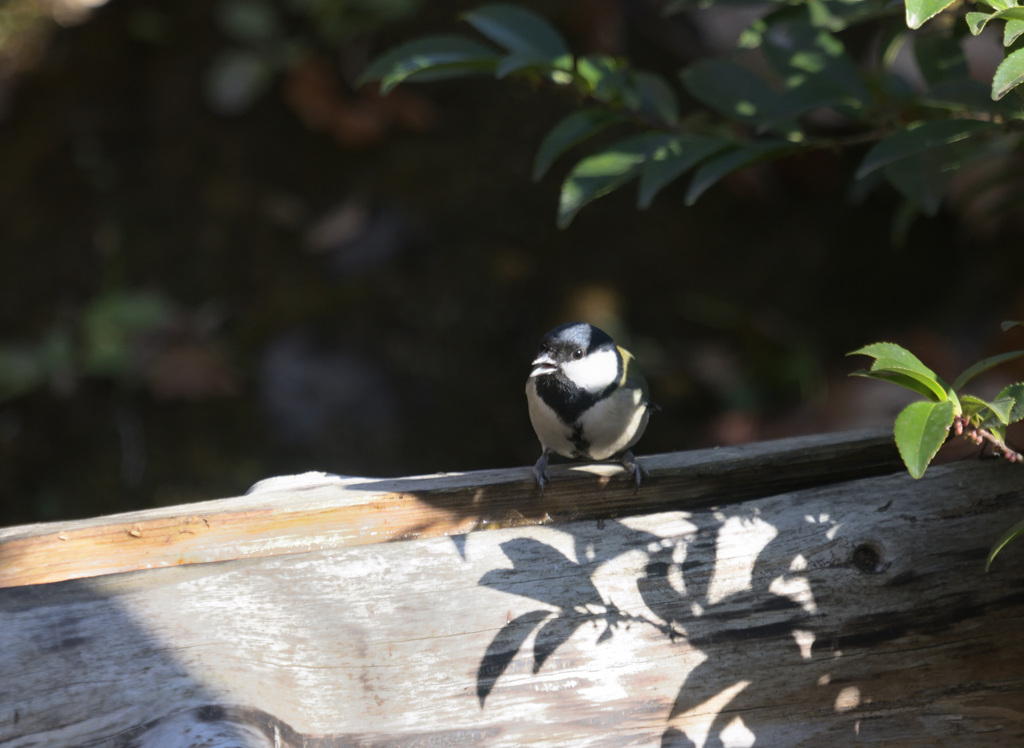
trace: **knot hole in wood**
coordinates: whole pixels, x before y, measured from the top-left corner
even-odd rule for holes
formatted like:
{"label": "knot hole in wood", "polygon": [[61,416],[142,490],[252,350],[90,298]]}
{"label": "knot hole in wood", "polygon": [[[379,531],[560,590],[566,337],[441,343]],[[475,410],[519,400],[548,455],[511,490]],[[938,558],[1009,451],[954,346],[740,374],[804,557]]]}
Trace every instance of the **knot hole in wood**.
{"label": "knot hole in wood", "polygon": [[862,573],[873,574],[881,573],[884,569],[886,565],[883,558],[882,549],[876,544],[869,542],[858,545],[854,550],[852,558],[853,565]]}

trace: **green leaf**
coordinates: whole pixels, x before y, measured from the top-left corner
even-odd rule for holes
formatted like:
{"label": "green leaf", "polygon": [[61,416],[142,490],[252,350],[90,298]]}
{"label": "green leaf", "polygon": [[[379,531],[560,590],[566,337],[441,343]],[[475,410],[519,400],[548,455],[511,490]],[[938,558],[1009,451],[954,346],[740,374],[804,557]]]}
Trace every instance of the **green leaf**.
{"label": "green leaf", "polygon": [[935,403],[919,401],[910,404],[898,415],[894,428],[894,434],[899,452],[910,474],[916,479],[922,477],[929,464],[947,437],[949,428],[954,418],[953,402],[948,401]]}
{"label": "green leaf", "polygon": [[520,6],[501,3],[483,5],[467,13],[462,17],[481,34],[511,53],[536,60],[554,62],[562,69],[572,70],[572,55],[561,34],[543,17]]}
{"label": "green leaf", "polygon": [[963,414],[974,418],[976,425],[982,428],[989,428],[1002,425],[1008,425],[1010,415],[1015,403],[1014,398],[1010,397],[1001,397],[990,402],[971,395],[964,395],[961,399],[963,406]]}
{"label": "green leaf", "polygon": [[632,70],[622,61],[612,57],[600,55],[591,55],[577,60],[576,71],[578,78],[585,86],[585,91],[597,99],[613,106],[644,114],[650,119],[658,120],[670,126],[678,121],[678,104],[675,94],[662,77],[654,73]]}
{"label": "green leaf", "polygon": [[767,83],[754,73],[736,64],[722,60],[706,60],[693,64],[682,73],[682,80],[688,92],[707,106],[729,118],[758,128],[787,133],[799,130],[794,123],[779,123],[774,111],[778,95]]}
{"label": "green leaf", "polygon": [[913,36],[913,48],[918,67],[928,86],[933,87],[951,80],[965,79],[969,77],[969,72],[962,48],[957,38],[941,33],[923,33]]}
{"label": "green leaf", "polygon": [[613,124],[626,121],[626,116],[602,109],[586,109],[571,114],[560,121],[548,132],[538,149],[535,157],[532,177],[534,181],[539,181],[547,172],[555,160],[568,150]]}
{"label": "green leaf", "polygon": [[359,83],[376,80],[380,81],[380,91],[386,94],[403,81],[413,79],[421,82],[438,80],[494,71],[500,58],[494,49],[480,42],[464,37],[452,35],[441,35],[420,38],[398,46],[374,60],[360,78]]}
{"label": "green leaf", "polygon": [[958,391],[972,379],[978,375],[1003,363],[1020,357],[1024,355],[1024,351],[1013,351],[986,358],[976,363],[969,367],[957,377],[952,386],[954,390]]}
{"label": "green leaf", "polygon": [[[992,414],[998,419],[998,423],[1002,425],[1009,425],[1010,421],[1010,416],[1015,405],[1015,399],[1012,397],[1002,397],[988,402],[987,405]],[[985,426],[987,425],[984,421],[981,425]]]}
{"label": "green leaf", "polygon": [[826,86],[809,84],[793,88],[779,95],[772,107],[772,116],[768,118],[760,129],[765,130],[774,130],[777,122],[782,123],[782,130],[791,134],[794,128],[785,124],[792,122],[797,118],[821,109],[859,108],[859,103],[843,94],[831,90]]}
{"label": "green leaf", "polygon": [[922,152],[911,157],[888,165],[883,170],[887,178],[900,192],[920,205],[923,211],[932,216],[937,213],[947,188],[961,171],[982,159],[1002,156],[1005,152],[1006,139],[987,135],[983,137],[966,138]]}
{"label": "green leaf", "polygon": [[1024,326],[1024,320],[1008,320],[1001,322],[1000,326],[1003,331],[1007,331],[1017,326]]}
{"label": "green leaf", "polygon": [[805,2],[790,4],[775,3],[770,5],[771,10],[765,15],[757,18],[741,33],[736,46],[742,49],[752,49],[763,45],[767,34],[773,27],[797,23],[834,33],[841,31],[853,25],[867,21],[891,16],[891,11],[887,9],[888,0],[805,0]]}
{"label": "green leaf", "polygon": [[[838,38],[824,29],[815,27],[802,18],[770,24],[764,38],[764,49],[767,59],[784,83],[792,100],[799,102],[804,112],[826,107],[863,108],[872,98],[855,63],[847,54],[844,46]],[[791,100],[789,110],[794,106]]]}
{"label": "green leaf", "polygon": [[1009,7],[992,13],[974,12],[967,13],[965,17],[968,27],[971,33],[976,36],[980,34],[983,29],[989,22],[1000,19],[1010,21],[1019,21],[1024,20],[1024,8],[1020,7]]}
{"label": "green leaf", "polygon": [[915,123],[883,139],[869,150],[859,168],[856,177],[860,179],[877,169],[937,147],[954,143],[968,138],[982,131],[992,131],[995,127],[992,123],[974,120],[960,120],[943,119]]}
{"label": "green leaf", "polygon": [[875,363],[871,366],[872,371],[885,368],[914,371],[937,381],[937,375],[908,350],[897,344],[886,342],[880,342],[867,345],[846,355],[865,355],[875,359]]}
{"label": "green leaf", "polygon": [[1004,547],[1023,533],[1024,533],[1024,520],[1016,524],[1007,531],[991,548],[986,561],[985,571],[988,572],[994,559]]}
{"label": "green leaf", "polygon": [[[514,53],[503,57],[499,60],[494,72],[495,78],[501,80],[513,74],[528,71],[535,71],[548,73],[561,69],[554,66],[550,61],[523,54]],[[562,75],[570,75],[563,72]]]}
{"label": "green leaf", "polygon": [[1004,47],[1010,47],[1024,32],[1024,20],[1020,20],[1010,19],[1005,25],[1003,43]]}
{"label": "green leaf", "polygon": [[970,12],[965,15],[965,20],[972,35],[979,35],[984,26],[995,16],[993,14],[982,12]]}
{"label": "green leaf", "polygon": [[941,401],[946,399],[937,395],[934,383],[930,386],[925,377],[917,374],[911,374],[894,370],[884,370],[878,371],[859,370],[851,372],[850,376],[857,376],[885,381],[903,387],[919,394],[933,401]]}
{"label": "green leaf", "polygon": [[882,379],[898,384],[939,402],[950,399],[951,391],[936,374],[905,348],[893,343],[881,342],[865,346],[846,355],[865,355],[876,359],[868,372],[855,372],[856,375]]}
{"label": "green leaf", "polygon": [[1017,86],[1024,80],[1024,49],[1019,49],[1006,56],[1003,61],[998,67],[993,78],[992,87],[992,99],[998,101]]}
{"label": "green leaf", "polygon": [[922,213],[933,218],[938,212],[950,180],[950,175],[942,175],[942,164],[927,163],[920,157],[911,157],[886,166],[883,171],[889,182]]}
{"label": "green leaf", "polygon": [[637,110],[671,125],[678,123],[679,113],[679,106],[675,93],[662,76],[644,71],[638,71],[633,74],[633,80],[638,90],[639,98]]}
{"label": "green leaf", "polygon": [[808,0],[807,4],[809,18],[812,25],[819,28],[825,28],[832,32],[839,32],[854,25],[891,16],[890,5],[886,0],[859,0],[855,2],[823,0]]}
{"label": "green leaf", "polygon": [[614,58],[602,55],[589,55],[576,60],[576,72],[587,85],[590,92],[600,100],[607,101],[616,97],[621,87],[625,74],[622,64]]}
{"label": "green leaf", "polygon": [[912,29],[917,29],[927,21],[953,4],[956,0],[906,0],[906,25]]}
{"label": "green leaf", "polygon": [[997,394],[996,399],[1001,400],[1007,398],[1013,398],[1014,404],[1010,411],[1006,420],[1006,424],[1012,424],[1024,419],[1024,382],[1017,382],[1006,387]]}
{"label": "green leaf", "polygon": [[735,140],[708,136],[684,135],[676,138],[662,149],[656,152],[644,166],[640,178],[637,206],[641,209],[647,209],[658,192],[675,179],[705,159],[735,145]]}
{"label": "green leaf", "polygon": [[961,400],[963,407],[963,415],[970,417],[977,416],[983,411],[988,409],[988,404],[983,400],[972,395],[961,395]]}
{"label": "green leaf", "polygon": [[660,148],[664,147],[673,140],[673,136],[661,133],[649,133],[616,142],[600,152],[581,160],[571,171],[562,186],[558,211],[557,226],[565,229],[583,206],[597,198],[607,194],[638,175],[644,163]]}
{"label": "green leaf", "polygon": [[864,203],[869,195],[885,183],[884,172],[877,170],[860,180],[851,180],[847,188],[847,199],[851,205],[860,205]]}
{"label": "green leaf", "polygon": [[780,156],[793,150],[796,146],[786,141],[771,140],[756,142],[738,147],[720,154],[703,163],[693,176],[685,197],[685,204],[689,206],[694,204],[705,191],[728,174],[761,161]]}
{"label": "green leaf", "polygon": [[817,110],[827,108],[854,115],[868,105],[872,97],[857,66],[849,56],[842,42],[827,30],[808,21],[806,13],[795,13],[800,9],[792,7],[770,14],[763,40],[764,53],[773,70],[782,81],[786,89],[772,107],[773,121],[787,121]]}
{"label": "green leaf", "polygon": [[920,152],[886,165],[883,171],[890,183],[902,194],[917,205],[923,213],[932,217],[938,212],[946,191],[956,174],[965,166],[993,148],[993,141],[989,139],[974,138],[955,141]]}

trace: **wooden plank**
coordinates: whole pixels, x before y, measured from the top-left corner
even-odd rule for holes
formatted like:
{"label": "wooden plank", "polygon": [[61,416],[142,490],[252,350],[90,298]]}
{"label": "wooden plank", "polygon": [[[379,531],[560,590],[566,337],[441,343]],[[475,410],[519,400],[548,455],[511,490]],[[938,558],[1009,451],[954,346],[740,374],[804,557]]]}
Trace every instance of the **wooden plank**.
{"label": "wooden plank", "polygon": [[637,493],[617,465],[552,466],[552,485],[541,495],[528,468],[391,479],[342,478],[317,474],[304,486],[234,498],[86,520],[0,529],[0,587],[51,582],[140,569],[292,553],[404,539],[435,537],[484,529],[646,513],[735,501],[902,469],[890,435],[877,430],[788,439],[719,449],[658,455],[642,458],[652,476]]}
{"label": "wooden plank", "polygon": [[987,576],[982,568],[989,543],[1024,513],[1020,467],[974,460],[931,469],[920,482],[900,473],[727,505],[599,521],[591,520],[186,566],[0,590],[0,743],[7,748],[86,746],[153,748],[184,746],[384,747],[421,745],[670,746],[1003,746],[1024,744],[1024,584],[1019,575],[1024,543],[1010,545]]}

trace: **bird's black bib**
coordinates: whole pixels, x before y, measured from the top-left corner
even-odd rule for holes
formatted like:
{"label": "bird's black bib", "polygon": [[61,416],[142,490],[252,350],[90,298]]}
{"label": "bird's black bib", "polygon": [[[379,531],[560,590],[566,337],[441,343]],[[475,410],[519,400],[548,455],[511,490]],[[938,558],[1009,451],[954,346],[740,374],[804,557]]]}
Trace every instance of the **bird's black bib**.
{"label": "bird's black bib", "polygon": [[592,393],[575,386],[561,371],[536,378],[536,386],[537,392],[542,401],[552,409],[566,425],[571,425],[576,423],[582,414],[592,407],[595,403],[609,394],[617,387],[618,383],[611,384],[604,390],[598,393]]}

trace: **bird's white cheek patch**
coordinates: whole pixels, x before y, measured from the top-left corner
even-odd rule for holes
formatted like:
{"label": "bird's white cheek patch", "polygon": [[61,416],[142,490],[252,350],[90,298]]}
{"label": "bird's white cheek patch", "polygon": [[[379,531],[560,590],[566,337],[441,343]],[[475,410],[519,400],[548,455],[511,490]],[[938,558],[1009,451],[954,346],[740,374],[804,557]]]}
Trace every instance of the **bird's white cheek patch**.
{"label": "bird's white cheek patch", "polygon": [[618,358],[613,350],[600,350],[592,353],[582,359],[570,361],[562,366],[564,372],[568,379],[584,390],[593,393],[601,392],[617,380],[618,372]]}

